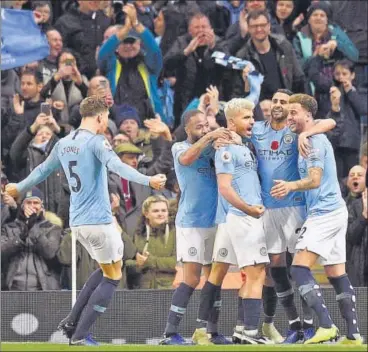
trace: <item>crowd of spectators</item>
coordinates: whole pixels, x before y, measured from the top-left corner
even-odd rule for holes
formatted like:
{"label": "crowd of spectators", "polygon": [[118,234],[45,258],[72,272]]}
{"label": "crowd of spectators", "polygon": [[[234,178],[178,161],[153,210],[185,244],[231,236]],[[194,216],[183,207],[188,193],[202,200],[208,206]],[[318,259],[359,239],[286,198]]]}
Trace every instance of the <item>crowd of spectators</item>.
{"label": "crowd of spectators", "polygon": [[[152,1],[148,0],[124,1],[51,1],[20,0],[1,2],[4,7],[37,13],[39,27],[46,36],[50,47],[49,57],[1,73],[1,176],[2,188],[8,182],[18,182],[45,160],[56,142],[80,125],[79,104],[86,96],[101,95],[110,107],[109,126],[105,134],[121,161],[147,175],[162,173],[168,177],[165,191],[160,192],[128,181],[113,174],[109,174],[109,192],[114,219],[124,242],[124,276],[120,288],[172,288],[176,272],[175,216],[180,192],[173,167],[171,148],[173,143],[186,139],[182,116],[187,109],[198,108],[206,114],[212,130],[226,125],[223,110],[224,103],[234,97],[245,97],[252,92],[245,72],[217,64],[212,55],[217,51],[251,62],[256,70],[264,76],[255,110],[255,119],[261,121],[270,119],[270,100],[276,90],[282,88],[314,95],[319,105],[318,118],[325,119],[333,104],[339,106],[341,113],[335,129],[327,135],[333,145],[341,188],[349,209],[349,224],[347,232],[347,270],[354,286],[368,286],[368,247],[367,192],[365,184],[367,165],[367,146],[366,142],[368,72],[367,1],[285,0],[234,0],[212,1],[200,0]],[[68,217],[70,193],[64,173],[60,168],[45,181],[16,200],[3,192],[1,199],[1,285],[3,290],[54,290],[71,288],[71,234]],[[80,289],[96,265],[83,247],[77,244],[77,285]]]}

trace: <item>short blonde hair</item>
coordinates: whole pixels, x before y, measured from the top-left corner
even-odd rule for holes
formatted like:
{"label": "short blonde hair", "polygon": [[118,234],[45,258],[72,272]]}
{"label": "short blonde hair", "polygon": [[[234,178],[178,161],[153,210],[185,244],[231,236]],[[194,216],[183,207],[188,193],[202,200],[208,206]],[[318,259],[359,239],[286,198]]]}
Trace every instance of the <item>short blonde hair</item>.
{"label": "short blonde hair", "polygon": [[234,98],[228,102],[225,106],[224,111],[226,118],[231,118],[233,114],[240,111],[245,109],[248,110],[253,110],[255,106],[253,102],[244,98]]}
{"label": "short blonde hair", "polygon": [[309,95],[298,93],[300,94],[295,94],[291,95],[289,100],[289,104],[300,104],[304,110],[312,114],[313,119],[316,115],[318,110],[318,104],[315,98]]}
{"label": "short blonde hair", "polygon": [[148,211],[151,205],[155,203],[160,203],[162,202],[166,204],[168,209],[169,209],[169,202],[167,198],[161,195],[155,195],[149,197],[143,202],[142,207],[142,213],[144,214],[148,213]]}
{"label": "short blonde hair", "polygon": [[80,113],[82,118],[89,117],[93,117],[108,110],[109,108],[105,101],[105,99],[96,95],[92,95],[84,99],[83,100],[80,105]]}

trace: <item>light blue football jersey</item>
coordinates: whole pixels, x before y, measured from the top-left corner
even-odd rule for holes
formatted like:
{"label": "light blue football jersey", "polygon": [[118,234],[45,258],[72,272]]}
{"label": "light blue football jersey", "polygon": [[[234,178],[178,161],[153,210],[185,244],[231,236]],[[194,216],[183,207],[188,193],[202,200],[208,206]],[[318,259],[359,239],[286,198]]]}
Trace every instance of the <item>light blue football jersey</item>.
{"label": "light blue football jersey", "polygon": [[255,148],[255,152],[258,160],[258,170],[260,177],[262,192],[262,198],[266,208],[276,208],[300,206],[305,206],[305,198],[302,192],[292,192],[282,199],[275,199],[270,194],[271,189],[274,185],[274,180],[294,181],[299,179],[298,164],[298,154],[297,135],[291,131],[288,127],[277,131],[273,129],[268,121],[261,121],[254,124],[252,131],[252,136],[251,140]]}
{"label": "light blue football jersey", "polygon": [[312,145],[307,160],[300,156],[299,157],[298,162],[299,172],[302,179],[308,177],[308,168],[317,167],[323,169],[323,174],[320,187],[316,189],[309,190],[305,192],[306,197],[307,215],[310,216],[319,216],[333,211],[345,206],[345,202],[342,197],[336,170],[336,165],[333,148],[325,135],[321,134],[312,136],[309,140]]}
{"label": "light blue football jersey", "polygon": [[217,210],[215,223],[218,225],[226,222],[226,217],[229,210],[229,204],[219,192],[218,197]]}
{"label": "light blue football jersey", "polygon": [[62,166],[68,181],[69,187],[71,193],[70,200],[70,225],[74,226],[100,224],[108,224],[112,222],[112,216],[108,186],[107,169],[130,181],[136,182],[145,185],[149,186],[149,177],[140,173],[126,164],[122,163],[104,136],[95,134],[87,130],[82,129],[78,129],[56,143],[47,160],[38,166],[28,177],[17,185],[18,191],[23,192],[31,188],[46,179],[48,175],[56,169]]}
{"label": "light blue football jersey", "polygon": [[193,145],[187,141],[184,141],[173,144],[172,151],[174,162],[174,166],[181,193],[176,220],[176,226],[186,228],[209,228],[215,226],[215,221],[217,206],[217,198],[218,194],[216,177],[214,165],[214,150],[210,147],[205,149],[197,160],[187,166],[180,164],[179,159],[180,155],[190,148]]}
{"label": "light blue football jersey", "polygon": [[[244,145],[228,145],[230,146],[223,147],[216,151],[215,162],[216,174],[233,174],[232,185],[234,189],[247,205],[262,205],[261,188],[257,171],[257,159],[250,149]],[[244,216],[245,214],[240,210],[228,203],[228,211],[237,215]]]}

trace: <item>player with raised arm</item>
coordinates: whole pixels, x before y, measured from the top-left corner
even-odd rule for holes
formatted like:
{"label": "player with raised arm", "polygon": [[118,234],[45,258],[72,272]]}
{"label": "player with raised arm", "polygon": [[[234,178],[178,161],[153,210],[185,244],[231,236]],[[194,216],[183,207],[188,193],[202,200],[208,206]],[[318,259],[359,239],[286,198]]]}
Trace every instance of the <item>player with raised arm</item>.
{"label": "player with raised arm", "polygon": [[126,179],[157,189],[162,189],[166,181],[165,175],[157,175],[150,177],[144,175],[120,161],[103,135],[108,123],[108,107],[102,98],[92,96],[83,100],[80,106],[82,121],[80,127],[58,142],[46,160],[31,172],[29,176],[18,184],[8,184],[5,191],[14,198],[46,179],[55,169],[62,167],[66,175],[71,193],[70,206],[70,222],[72,233],[101,267],[92,273],[79,294],[76,302],[68,316],[59,324],[59,328],[65,333],[70,340],[70,345],[94,345],[98,343],[90,336],[89,330],[98,317],[105,311],[109,304],[122,275],[121,271],[123,251],[123,244],[120,234],[113,223],[108,188],[107,169]]}
{"label": "player with raised arm", "polygon": [[[265,209],[262,204],[261,193],[261,188],[257,172],[257,159],[247,146],[231,144],[220,148],[216,152],[215,163],[219,192],[228,204],[228,209],[225,222],[220,224],[217,232],[213,254],[213,263],[209,277],[201,292],[200,305],[198,312],[198,326],[193,336],[193,341],[199,344],[206,344],[204,327],[208,321],[211,309],[230,265],[235,264],[246,274],[246,281],[240,289],[239,295],[242,297],[244,329],[241,338],[244,344],[269,344],[271,341],[259,335],[258,330],[262,304],[262,290],[265,278],[265,267],[269,262],[262,218]],[[254,104],[246,99],[233,99],[226,104],[225,111],[228,128],[240,136],[250,138],[254,123],[253,114]]]}
{"label": "player with raised arm", "polygon": [[302,326],[294,300],[294,292],[291,284],[286,266],[286,252],[293,253],[299,231],[306,217],[304,195],[300,192],[293,192],[283,199],[274,199],[270,194],[274,179],[281,179],[289,181],[299,180],[298,165],[298,143],[303,154],[307,153],[308,142],[306,138],[314,134],[326,132],[334,128],[336,124],[333,119],[328,119],[315,121],[303,134],[299,136],[292,132],[287,125],[288,108],[289,98],[293,93],[286,89],[279,89],[273,96],[271,102],[271,121],[255,122],[251,140],[254,146],[258,161],[262,192],[262,199],[266,209],[263,219],[267,243],[267,247],[270,258],[270,273],[276,288],[265,286],[263,291],[265,318],[262,328],[263,334],[275,342],[279,342],[279,334],[272,322],[276,307],[277,300],[273,299],[275,289],[278,298],[284,309],[289,322],[289,326],[284,343],[295,343],[314,336],[313,317],[311,309],[302,300],[303,314],[304,321]]}
{"label": "player with raised arm", "polygon": [[[213,159],[215,153],[211,143],[219,138],[231,140],[231,132],[223,128],[210,132],[210,127],[206,116],[200,110],[188,110],[184,116],[185,130],[188,137],[186,141],[175,143],[172,148],[172,152],[174,160],[174,165],[181,193],[176,220],[177,259],[183,262],[183,281],[174,292],[163,339],[159,344],[166,345],[179,345],[186,344],[185,340],[178,332],[180,322],[185,313],[189,300],[200,281],[202,267],[207,278],[209,274],[216,231],[215,219],[217,204],[217,185]],[[217,344],[225,344],[229,342],[217,331],[217,324],[210,323],[207,330],[211,335],[211,342]],[[212,311],[213,319],[217,321],[220,308],[221,298],[218,292],[217,299],[217,304]]]}
{"label": "player with raised arm", "polygon": [[[362,345],[362,338],[359,333],[356,308],[356,295],[345,270],[346,254],[346,235],[348,219],[348,214],[345,202],[342,198],[336,171],[336,165],[333,148],[325,135],[319,134],[309,138],[310,150],[307,157],[299,156],[298,166],[301,179],[293,181],[274,180],[275,184],[271,190],[271,196],[281,200],[286,197],[292,192],[305,192],[307,211],[307,218],[298,234],[299,236],[295,247],[296,251],[291,268],[291,274],[302,297],[315,312],[319,321],[319,327],[315,335],[303,343],[307,344],[320,343],[338,338],[339,331],[332,321],[326,306],[319,287],[312,275],[311,268],[319,259],[331,284],[334,288],[342,317],[347,321],[348,334],[340,343],[352,345]],[[314,124],[314,117],[317,111],[317,102],[313,97],[303,94],[295,94],[290,97],[288,123],[291,131],[300,135]]]}

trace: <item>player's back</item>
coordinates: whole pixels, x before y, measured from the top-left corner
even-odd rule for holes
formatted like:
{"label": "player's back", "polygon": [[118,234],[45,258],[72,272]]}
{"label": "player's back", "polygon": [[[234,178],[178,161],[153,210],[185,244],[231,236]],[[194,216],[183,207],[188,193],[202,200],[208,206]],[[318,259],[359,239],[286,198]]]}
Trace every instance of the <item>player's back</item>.
{"label": "player's back", "polygon": [[[73,226],[99,224],[107,224],[112,222],[112,216],[109,198],[107,175],[107,169],[95,155],[94,150],[96,143],[104,143],[104,137],[83,129],[78,129],[72,132],[66,137],[59,141],[58,145],[58,157],[66,175],[68,182],[71,195],[70,200],[70,225]],[[106,147],[111,149],[110,145],[106,142]]]}
{"label": "player's back", "polygon": [[176,220],[176,225],[180,227],[193,227],[206,228],[213,227],[215,223],[217,204],[217,187],[216,176],[214,167],[214,163],[212,159],[214,152],[210,149],[203,151],[200,157],[190,165],[187,166],[180,164],[179,159],[184,152],[192,146],[188,141],[184,141],[173,144],[172,151],[174,162],[174,167],[181,193]]}
{"label": "player's back", "polygon": [[304,178],[308,176],[308,169],[312,167],[321,168],[323,171],[323,175],[321,180],[320,187],[306,191],[306,202],[308,215],[320,215],[331,212],[345,206],[345,203],[342,197],[337,175],[335,158],[333,149],[331,144],[324,134],[319,134],[310,137],[311,148],[307,160],[300,156],[298,161],[299,171],[301,178]]}
{"label": "player's back", "polygon": [[274,180],[294,181],[299,179],[298,160],[297,135],[290,131],[288,127],[278,130],[273,129],[269,121],[264,121],[260,122],[256,122],[253,127],[251,140],[255,148],[258,162],[258,171],[260,175],[262,190],[262,198],[266,208],[277,208],[293,206],[300,206],[305,204],[305,200],[304,195],[300,192],[292,192],[282,199],[277,199],[271,196],[270,192],[274,184]]}

